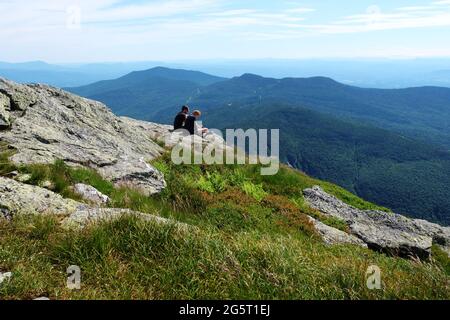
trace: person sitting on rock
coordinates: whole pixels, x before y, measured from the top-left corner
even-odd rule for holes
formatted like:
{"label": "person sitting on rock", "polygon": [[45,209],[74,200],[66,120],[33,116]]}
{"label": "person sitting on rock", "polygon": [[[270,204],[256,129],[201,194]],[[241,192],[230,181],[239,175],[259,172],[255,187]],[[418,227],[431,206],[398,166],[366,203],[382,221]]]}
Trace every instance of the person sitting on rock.
{"label": "person sitting on rock", "polygon": [[189,112],[189,107],[185,105],[184,107],[183,105],[181,112],[176,115],[174,122],[174,131],[180,129],[184,128],[186,120],[187,120]]}
{"label": "person sitting on rock", "polygon": [[194,135],[203,136],[203,134],[207,133],[208,129],[200,126],[197,121],[201,116],[201,112],[198,110],[194,110],[196,111],[193,111],[192,115],[188,116],[185,122],[184,129],[188,131],[191,135]]}

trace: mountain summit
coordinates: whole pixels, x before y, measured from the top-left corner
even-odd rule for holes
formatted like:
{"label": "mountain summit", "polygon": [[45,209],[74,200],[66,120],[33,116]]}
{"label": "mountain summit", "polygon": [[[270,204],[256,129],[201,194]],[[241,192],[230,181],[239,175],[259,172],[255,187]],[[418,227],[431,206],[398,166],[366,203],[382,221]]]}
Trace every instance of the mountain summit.
{"label": "mountain summit", "polygon": [[[410,219],[363,200],[333,184],[311,178],[284,165],[276,176],[260,176],[260,165],[175,165],[171,159],[171,147],[178,144],[176,137],[171,145],[160,146],[171,135],[167,126],[115,116],[105,105],[44,85],[21,85],[0,79],[0,238],[1,250],[0,269],[10,275],[9,281],[0,284],[2,298],[46,297],[61,299],[96,297],[129,298],[131,293],[118,288],[133,288],[132,296],[139,298],[241,298],[250,297],[294,299],[344,297],[351,286],[352,298],[418,298],[448,298],[446,267],[450,250],[450,228],[420,220]],[[75,263],[81,268],[83,283],[82,291],[70,291],[62,286],[61,275]],[[369,291],[363,279],[368,265],[377,265],[383,272],[384,290]],[[225,146],[213,133],[200,140],[203,145]]]}
{"label": "mountain summit", "polygon": [[[51,164],[59,160],[70,166],[80,166],[96,170],[103,178],[112,182],[115,187],[130,187],[147,196],[162,192],[166,185],[163,174],[149,163],[160,156],[165,152],[155,141],[169,135],[169,127],[115,116],[105,105],[70,94],[62,90],[42,85],[20,85],[0,78],[0,114],[2,123],[1,140],[16,152],[9,159],[16,165]],[[371,212],[359,211],[346,205],[318,188],[305,191],[307,201],[311,207],[335,218],[342,219],[348,223],[352,231],[347,237],[333,236],[339,230],[321,229],[314,216],[309,218],[316,227],[324,233],[324,237],[332,242],[345,242],[366,244],[370,247],[395,252],[401,255],[414,255],[427,258],[434,240],[446,250],[450,249],[450,228],[445,228],[420,220],[411,220],[399,215],[387,214],[380,210]]]}

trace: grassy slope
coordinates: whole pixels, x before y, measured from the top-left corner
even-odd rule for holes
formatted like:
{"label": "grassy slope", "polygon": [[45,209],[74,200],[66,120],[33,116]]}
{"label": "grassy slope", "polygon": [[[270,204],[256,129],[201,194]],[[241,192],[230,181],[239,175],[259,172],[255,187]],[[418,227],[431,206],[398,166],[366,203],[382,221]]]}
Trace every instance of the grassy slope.
{"label": "grassy slope", "polygon": [[[12,280],[0,286],[0,297],[5,299],[32,298],[43,295],[62,299],[99,298],[114,299],[188,299],[192,298],[289,299],[359,299],[428,298],[449,299],[448,282],[448,261],[441,254],[436,261],[425,263],[390,257],[354,246],[326,246],[320,241],[304,214],[320,215],[303,205],[301,189],[320,183],[328,191],[359,208],[370,208],[374,206],[333,185],[318,181],[285,167],[275,177],[261,177],[257,167],[245,166],[172,166],[167,155],[153,163],[166,175],[168,187],[162,194],[149,198],[129,189],[117,189],[90,170],[66,168],[60,161],[51,166],[31,166],[18,169],[32,174],[32,183],[38,184],[47,179],[53,180],[54,190],[68,197],[75,197],[67,187],[74,182],[85,182],[93,185],[111,197],[113,207],[124,207],[172,218],[193,225],[187,231],[172,225],[163,226],[127,218],[90,227],[80,232],[62,231],[53,217],[16,217],[13,223],[0,223],[0,271],[13,271]],[[72,263],[82,268],[82,290],[69,292],[65,287],[65,269]],[[377,264],[382,270],[383,290],[370,291],[365,286],[365,273],[368,265]],[[340,221],[324,219],[327,224],[345,228]],[[13,168],[0,165],[0,171],[4,174]]]}
{"label": "grassy slope", "polygon": [[365,199],[387,207],[398,213],[443,224],[450,225],[450,153],[438,150],[435,146],[418,142],[392,132],[335,118],[306,109],[297,108],[293,109],[279,104],[271,105],[252,105],[236,107],[233,113],[228,107],[220,111],[215,110],[204,116],[208,121],[207,126],[219,128],[280,128],[280,157],[283,162],[288,163],[314,177],[335,183]]}

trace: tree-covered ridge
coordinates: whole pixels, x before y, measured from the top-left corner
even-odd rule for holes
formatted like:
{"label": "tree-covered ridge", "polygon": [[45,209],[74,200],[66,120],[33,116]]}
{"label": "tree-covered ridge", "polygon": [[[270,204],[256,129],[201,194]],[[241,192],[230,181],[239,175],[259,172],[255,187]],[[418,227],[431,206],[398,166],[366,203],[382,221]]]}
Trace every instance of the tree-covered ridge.
{"label": "tree-covered ridge", "polygon": [[282,161],[315,177],[333,182],[357,194],[363,198],[388,207],[397,212],[418,218],[428,219],[446,224],[450,224],[450,188],[450,154],[430,145],[424,144],[391,132],[360,124],[335,118],[306,109],[289,107],[279,104],[263,106],[257,105],[236,107],[235,112],[221,111],[212,111],[208,113],[209,121],[220,128],[236,127],[241,128],[280,128],[280,149]]}

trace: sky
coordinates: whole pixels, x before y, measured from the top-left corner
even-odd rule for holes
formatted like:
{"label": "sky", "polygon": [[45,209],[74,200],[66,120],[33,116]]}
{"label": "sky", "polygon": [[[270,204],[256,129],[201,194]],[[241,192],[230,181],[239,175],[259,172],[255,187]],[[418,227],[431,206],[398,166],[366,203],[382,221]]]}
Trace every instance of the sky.
{"label": "sky", "polygon": [[52,63],[124,61],[164,61],[226,59],[268,59],[341,58],[373,58],[450,57],[450,0],[304,0],[248,0],[244,1],[218,0],[0,0],[0,39],[0,61],[17,62],[41,60]]}

